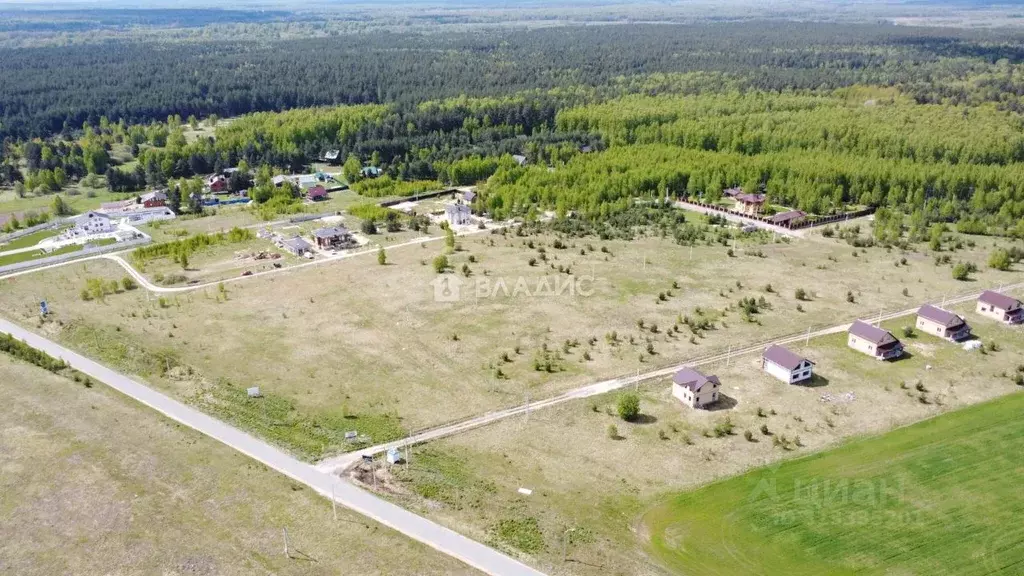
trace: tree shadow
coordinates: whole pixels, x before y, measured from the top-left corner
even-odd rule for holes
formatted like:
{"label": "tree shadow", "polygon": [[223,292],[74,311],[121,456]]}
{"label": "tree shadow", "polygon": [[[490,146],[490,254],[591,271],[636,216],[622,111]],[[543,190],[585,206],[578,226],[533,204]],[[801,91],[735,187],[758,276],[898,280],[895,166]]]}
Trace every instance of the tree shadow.
{"label": "tree shadow", "polygon": [[703,408],[710,412],[724,411],[733,409],[740,403],[736,399],[724,394],[719,394],[719,399],[715,402]]}
{"label": "tree shadow", "polygon": [[657,422],[658,418],[652,415],[646,414],[638,414],[631,422],[631,423],[644,425],[649,424],[653,424]]}
{"label": "tree shadow", "polygon": [[903,353],[900,357],[892,359],[887,360],[887,362],[895,363],[907,361],[913,359],[915,355],[905,349],[904,349]]}

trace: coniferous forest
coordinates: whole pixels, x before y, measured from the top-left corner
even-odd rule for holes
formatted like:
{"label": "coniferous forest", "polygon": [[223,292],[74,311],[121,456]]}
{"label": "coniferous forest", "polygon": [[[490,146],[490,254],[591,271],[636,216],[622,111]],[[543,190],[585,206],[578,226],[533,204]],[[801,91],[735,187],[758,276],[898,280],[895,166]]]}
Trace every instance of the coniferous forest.
{"label": "coniferous forest", "polygon": [[[240,165],[263,174],[301,171],[329,150],[338,150],[338,165],[349,159],[383,168],[385,180],[357,188],[369,196],[423,188],[426,181],[446,185],[482,184],[477,208],[503,218],[549,208],[597,219],[625,210],[636,197],[690,196],[715,201],[727,187],[768,193],[772,203],[826,215],[857,207],[886,208],[919,234],[934,222],[954,223],[965,232],[1024,236],[1024,34],[1013,28],[982,29],[897,26],[887,23],[757,21],[533,27],[367,27],[346,33],[273,12],[261,18],[227,13],[195,15],[180,24],[190,33],[141,35],[120,32],[90,43],[76,17],[37,38],[30,23],[9,24],[0,42],[0,135],[3,139],[0,185],[43,195],[87,178],[119,193],[164,186]],[[124,14],[101,21],[104,26],[148,26],[155,19]],[[202,138],[185,138],[184,126],[230,118]]]}

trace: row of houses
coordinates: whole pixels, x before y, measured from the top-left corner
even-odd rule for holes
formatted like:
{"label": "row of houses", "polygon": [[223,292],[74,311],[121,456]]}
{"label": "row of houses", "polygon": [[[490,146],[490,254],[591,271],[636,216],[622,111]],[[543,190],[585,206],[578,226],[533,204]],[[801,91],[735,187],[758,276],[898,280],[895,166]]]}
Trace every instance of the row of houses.
{"label": "row of houses", "polygon": [[[691,367],[684,367],[673,376],[672,395],[690,408],[705,408],[719,400],[721,383],[717,376],[704,374]],[[888,330],[857,320],[848,328],[848,347],[880,360],[891,360],[901,357],[904,352],[903,344]],[[771,345],[761,355],[761,369],[786,384],[796,384],[813,378],[815,362],[780,345]],[[924,305],[918,311],[916,325],[918,330],[957,343],[969,337],[971,329],[964,318],[950,311],[931,305]],[[976,311],[980,314],[1011,325],[1024,323],[1024,308],[1020,300],[998,292],[987,290],[978,297]]]}
{"label": "row of houses", "polygon": [[[349,230],[343,226],[337,225],[314,230],[311,237],[316,247],[322,250],[333,250],[349,248],[357,245],[355,238]],[[277,242],[278,246],[299,257],[312,257],[315,246],[300,236],[296,235],[290,238],[279,238]]]}

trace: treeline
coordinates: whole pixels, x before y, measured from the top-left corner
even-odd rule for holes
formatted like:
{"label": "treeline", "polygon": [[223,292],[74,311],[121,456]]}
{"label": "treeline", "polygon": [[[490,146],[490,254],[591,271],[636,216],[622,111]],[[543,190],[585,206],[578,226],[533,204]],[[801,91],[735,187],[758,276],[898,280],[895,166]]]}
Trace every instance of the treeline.
{"label": "treeline", "polygon": [[1014,113],[997,110],[992,104],[975,107],[944,105],[919,105],[891,89],[860,87],[827,94],[776,94],[757,92],[654,97],[633,95],[598,104],[577,107],[559,112],[556,127],[563,131],[597,131],[609,145],[664,143],[687,148],[753,154],[799,149],[926,162],[1001,164],[1024,161],[1024,119]]}
{"label": "treeline", "polygon": [[241,38],[156,43],[120,41],[91,45],[0,50],[0,137],[45,136],[97,123],[101,116],[138,125],[172,116],[237,116],[248,112],[341,104],[394,103],[407,105],[466,94],[480,96],[585,85],[613,93],[623,77],[646,74],[710,71],[731,75],[747,90],[828,89],[856,84],[906,85],[918,101],[994,101],[1007,108],[1019,107],[1024,89],[1019,72],[1024,52],[1017,31],[931,29],[900,26],[773,22],[686,25],[640,25],[557,27],[523,30],[480,30],[429,34],[386,31],[321,38],[280,40]]}
{"label": "treeline", "polygon": [[887,206],[907,214],[916,214],[922,226],[930,222],[951,222],[962,218],[981,223],[992,233],[1004,233],[1024,237],[1024,164],[1001,166],[933,163],[928,164],[817,151],[793,150],[755,155],[697,150],[659,144],[615,147],[598,154],[579,155],[559,170],[550,171],[543,167],[501,166],[488,182],[480,206],[499,219],[517,215],[536,215],[538,210],[553,209],[563,215],[576,210],[589,218],[606,219],[629,208],[635,198],[693,197],[711,201],[721,197],[722,189],[739,186],[749,192],[765,191],[771,203],[825,215],[856,206]]}
{"label": "treeline", "polygon": [[68,366],[63,360],[55,358],[46,353],[31,346],[21,341],[6,333],[0,333],[0,351],[8,354],[16,358],[30,363],[55,373],[64,369]]}

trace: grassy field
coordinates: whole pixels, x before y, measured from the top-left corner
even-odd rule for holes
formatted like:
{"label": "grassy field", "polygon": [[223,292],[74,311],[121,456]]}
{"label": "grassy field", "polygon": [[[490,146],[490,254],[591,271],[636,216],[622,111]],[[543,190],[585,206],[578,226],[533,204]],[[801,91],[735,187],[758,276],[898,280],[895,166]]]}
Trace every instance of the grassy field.
{"label": "grassy field", "polygon": [[[1024,364],[1024,330],[1003,326],[967,312],[977,336],[985,342],[998,342],[998,352],[970,352],[927,335],[907,340],[909,355],[899,362],[881,363],[847,348],[843,334],[809,341],[809,346],[790,346],[816,362],[818,377],[808,386],[787,386],[761,371],[756,354],[700,368],[721,378],[723,399],[712,411],[694,411],[683,406],[671,396],[668,379],[639,387],[642,417],[635,422],[624,422],[614,413],[619,392],[567,403],[414,449],[408,466],[394,468],[379,480],[394,501],[476,538],[488,541],[554,574],[662,574],[661,562],[644,554],[644,544],[653,532],[638,520],[646,510],[662,502],[667,492],[691,489],[761,466],[836,446],[851,438],[876,434],[1021,390],[1011,378]],[[757,573],[788,573],[727,564],[720,574]],[[562,563],[563,539],[570,528],[569,563]],[[887,322],[886,327],[898,332],[910,319]],[[526,497],[516,492],[522,486],[534,492]],[[609,437],[608,426],[616,426],[616,438]],[[718,436],[729,422],[732,432]]]}
{"label": "grassy field", "polygon": [[1024,501],[1020,488],[1024,475],[1019,456],[1024,445],[1024,394],[1018,394],[953,413],[880,436],[848,444],[838,449],[763,469],[673,497],[644,515],[642,524],[654,555],[673,571],[690,575],[771,574],[945,574],[968,575],[1019,574],[1024,566],[1024,528],[1017,520],[1024,511]]}
{"label": "grassy field", "polygon": [[[23,575],[76,574],[342,574],[358,565],[360,574],[469,574],[474,572],[455,561],[338,507],[339,521],[333,522],[330,504],[321,497],[219,443],[168,420],[97,383],[90,388],[0,354],[0,572]],[[283,557],[282,529],[287,527],[292,549],[292,559]]]}
{"label": "grassy field", "polygon": [[[625,241],[571,240],[556,249],[553,236],[522,237],[488,233],[458,239],[458,250],[448,256],[455,276],[469,282],[458,302],[435,301],[433,260],[444,249],[441,241],[389,250],[387,267],[370,255],[229,284],[226,299],[211,290],[156,299],[140,291],[83,303],[78,294],[88,277],[122,278],[124,272],[114,265],[93,262],[8,280],[0,291],[0,309],[15,321],[33,321],[41,285],[56,315],[44,328],[51,336],[145,378],[154,378],[182,397],[212,398],[201,390],[252,383],[285,402],[296,426],[289,431],[274,422],[274,437],[307,457],[351,448],[343,439],[345,429],[358,430],[377,442],[413,430],[522,402],[527,394],[537,398],[592,381],[727,349],[730,344],[751,342],[916,303],[973,288],[1012,282],[1017,273],[982,269],[969,284],[952,280],[948,267],[936,267],[928,255],[908,252],[906,265],[896,265],[901,254],[878,248],[856,251],[838,241],[814,240],[736,247],[734,258],[726,255],[724,246],[683,247],[654,236]],[[594,275],[586,293],[553,295],[513,293],[519,277],[531,285],[579,278]],[[145,358],[168,356],[187,370],[170,380]],[[748,322],[737,309],[740,298],[763,298],[766,304]],[[680,321],[683,317],[702,318],[714,326],[693,335]],[[218,404],[227,413],[247,413],[245,405],[224,394]],[[989,246],[956,254],[984,265]],[[810,300],[796,301],[795,288],[805,288]],[[486,288],[486,297],[476,298],[476,281]],[[492,292],[501,279],[509,292]],[[254,426],[259,414],[243,417]],[[335,422],[340,428],[312,425]]]}
{"label": "grassy field", "polygon": [[17,197],[11,189],[0,188],[0,214],[34,211],[38,212],[49,211],[52,205],[54,196],[61,195],[73,211],[77,213],[81,213],[99,207],[101,203],[126,199],[135,196],[130,194],[114,193],[102,188],[90,188],[75,184],[67,187],[59,193],[36,196],[29,194],[22,198]]}
{"label": "grassy field", "polygon": [[[78,244],[71,244],[49,252],[45,252],[41,250],[35,251],[28,251],[0,256],[0,266],[29,261],[54,256],[68,254],[80,251],[84,249],[84,245]],[[101,246],[113,244],[117,241],[113,238],[105,238],[89,242],[94,246]]]}
{"label": "grassy field", "polygon": [[0,252],[18,249],[27,247],[34,246],[44,239],[58,235],[62,229],[52,229],[50,230],[44,230],[20,237],[8,243],[0,244]]}

